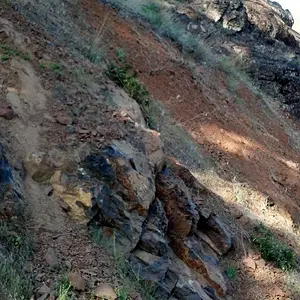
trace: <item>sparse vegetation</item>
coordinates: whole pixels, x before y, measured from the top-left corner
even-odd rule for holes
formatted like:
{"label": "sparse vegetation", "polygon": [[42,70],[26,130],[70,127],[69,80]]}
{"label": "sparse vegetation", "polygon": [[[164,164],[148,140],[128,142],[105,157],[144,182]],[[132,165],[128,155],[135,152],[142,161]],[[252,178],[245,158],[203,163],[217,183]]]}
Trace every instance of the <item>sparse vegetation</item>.
{"label": "sparse vegetation", "polygon": [[57,289],[57,300],[71,300],[70,292],[72,288],[70,283],[66,277],[62,277],[60,281],[58,282]]}
{"label": "sparse vegetation", "polygon": [[109,64],[106,73],[110,79],[114,81],[117,85],[125,89],[130,96],[137,101],[140,105],[144,106],[149,101],[148,97],[148,92],[144,85],[140,83],[134,71],[131,67],[127,62],[125,53],[121,49],[117,49],[117,62]]}
{"label": "sparse vegetation", "polygon": [[237,275],[237,271],[236,268],[232,267],[228,267],[226,270],[226,275],[228,276],[229,280],[233,280],[235,279]]}
{"label": "sparse vegetation", "polygon": [[55,62],[50,62],[42,61],[41,63],[40,61],[39,67],[42,69],[52,70],[56,75],[61,75],[63,71],[63,67],[61,63],[59,61]]}
{"label": "sparse vegetation", "polygon": [[0,47],[1,59],[2,62],[7,61],[13,57],[20,57],[25,60],[30,60],[30,58],[29,54],[25,53],[22,52],[9,45],[5,43],[0,43]]}
{"label": "sparse vegetation", "polygon": [[153,129],[157,129],[157,122],[155,116],[155,112],[158,108],[153,104],[153,101],[150,97],[148,92],[146,88],[138,79],[136,74],[132,68],[127,62],[125,52],[121,49],[117,49],[117,58],[116,62],[110,63],[106,71],[107,76],[112,80],[119,86],[123,88],[140,106],[143,113],[148,126]]}
{"label": "sparse vegetation", "polygon": [[295,270],[291,270],[293,271],[286,272],[284,278],[287,285],[287,286],[291,292],[291,295],[293,295],[293,299],[300,299],[300,284],[299,286],[300,279],[300,275],[299,271]]}
{"label": "sparse vegetation", "polygon": [[53,62],[55,63],[50,63],[49,66],[49,68],[55,72],[56,74],[60,74],[62,70],[62,67],[60,63],[58,62]]}
{"label": "sparse vegetation", "polygon": [[117,291],[118,300],[128,300],[129,298],[128,292],[127,292],[125,288],[118,288]]}
{"label": "sparse vegetation", "polygon": [[99,64],[104,61],[105,55],[105,51],[103,47],[102,47],[98,44],[92,44],[86,53],[85,52],[85,57],[91,62],[95,64]]}
{"label": "sparse vegetation", "polygon": [[257,247],[261,254],[263,259],[273,263],[277,267],[283,270],[290,270],[295,268],[295,254],[293,250],[289,246],[277,239],[271,231],[266,227],[262,224],[255,226],[252,236],[252,241],[256,247]]}
{"label": "sparse vegetation", "polygon": [[31,243],[28,232],[25,232],[24,227],[16,221],[10,222],[0,222],[0,239],[1,247],[0,254],[1,258],[0,267],[0,291],[1,299],[14,300],[28,300],[32,294],[32,284],[30,276],[26,271],[26,264],[32,252]]}
{"label": "sparse vegetation", "polygon": [[117,247],[114,233],[112,237],[106,237],[101,230],[101,228],[93,227],[91,229],[91,235],[93,240],[96,244],[100,245],[105,248],[113,254],[114,259],[117,270],[118,278],[122,284],[117,290],[118,299],[123,300],[129,299],[129,294],[135,291],[139,292],[142,298],[146,300],[158,300],[155,295],[155,286],[149,282],[145,282],[140,278],[139,274],[135,272],[132,268],[130,264],[125,258],[122,252],[122,249],[118,249],[118,245]]}

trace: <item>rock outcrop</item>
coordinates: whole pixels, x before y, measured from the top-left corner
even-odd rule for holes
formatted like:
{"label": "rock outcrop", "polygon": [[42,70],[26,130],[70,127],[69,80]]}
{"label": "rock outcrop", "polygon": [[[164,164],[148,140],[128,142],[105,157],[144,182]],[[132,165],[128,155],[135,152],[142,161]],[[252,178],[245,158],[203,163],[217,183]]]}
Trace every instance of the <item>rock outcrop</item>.
{"label": "rock outcrop", "polygon": [[291,45],[296,45],[296,41],[294,37],[290,32],[290,30],[294,23],[293,17],[289,10],[284,10],[281,5],[275,2],[267,0],[244,0],[215,0],[213,1],[203,0],[188,1],[188,7],[194,11],[196,15],[196,18],[200,19],[203,14],[209,19],[217,23],[221,24],[223,28],[238,32],[250,27],[251,26],[258,29],[266,35],[284,42]]}
{"label": "rock outcrop", "polygon": [[[218,262],[221,255],[225,254],[231,247],[231,237],[224,224],[209,208],[206,202],[209,197],[214,197],[194,177],[187,169],[172,159],[165,159],[160,139],[157,132],[145,130],[141,131],[148,135],[148,142],[143,139],[139,149],[127,142],[117,141],[99,151],[86,156],[83,165],[87,173],[94,181],[94,185],[92,189],[92,206],[89,213],[90,219],[99,226],[99,230],[114,236],[116,242],[140,277],[157,285],[157,293],[164,299],[223,299],[227,291],[226,280]],[[137,127],[139,133],[143,128]],[[152,147],[148,146],[150,140]]]}
{"label": "rock outcrop", "polygon": [[300,117],[300,106],[299,102],[300,88],[300,68],[299,57],[300,35],[291,29],[294,22],[291,12],[282,8],[280,4],[267,0],[216,0],[212,1],[202,0],[193,0],[182,3],[175,8],[180,20],[186,24],[188,29],[195,37],[206,42],[216,54],[226,56],[235,61],[240,61],[239,65],[253,78],[255,83],[272,97],[280,101],[296,117]]}
{"label": "rock outcrop", "polygon": [[296,46],[297,44],[295,37],[290,32],[290,28],[293,26],[294,22],[292,15],[289,10],[285,10],[277,3],[272,1],[266,0],[255,1],[251,0],[247,0],[244,4],[246,10],[247,18],[248,22],[256,27],[268,36],[275,39],[282,41],[288,45],[292,46]]}

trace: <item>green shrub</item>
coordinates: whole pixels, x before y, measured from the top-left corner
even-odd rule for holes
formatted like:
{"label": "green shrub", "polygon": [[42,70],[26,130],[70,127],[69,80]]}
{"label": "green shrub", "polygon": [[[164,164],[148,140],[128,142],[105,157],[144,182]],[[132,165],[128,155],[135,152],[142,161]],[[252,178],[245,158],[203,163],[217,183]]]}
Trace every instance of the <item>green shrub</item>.
{"label": "green shrub", "polygon": [[161,27],[163,23],[163,19],[161,11],[162,11],[162,8],[156,3],[150,3],[142,5],[141,12],[141,13],[145,18],[148,21],[154,26],[157,27]]}
{"label": "green shrub", "polygon": [[55,63],[50,63],[49,66],[49,68],[57,74],[61,74],[62,69],[62,65],[58,62],[53,62]]}
{"label": "green shrub", "polygon": [[262,224],[255,227],[251,237],[253,244],[257,247],[260,252],[263,259],[270,262],[274,263],[275,266],[283,270],[290,270],[295,268],[295,254],[293,250],[287,245],[276,238],[271,231]]}
{"label": "green shrub", "polygon": [[57,300],[70,300],[69,293],[72,287],[70,282],[69,281],[66,277],[62,277],[58,283],[58,286],[56,288],[58,296]]}
{"label": "green shrub", "polygon": [[119,65],[116,63],[111,63],[108,67],[106,74],[107,74],[110,79],[114,81],[117,85],[125,89],[128,94],[140,104],[145,104],[145,102],[147,102],[146,96],[148,96],[148,92],[146,88],[141,84],[132,70],[130,66],[126,65]]}
{"label": "green shrub", "polygon": [[236,278],[237,272],[235,268],[233,267],[228,267],[226,270],[226,275],[228,276],[229,280],[234,280]]}
{"label": "green shrub", "polygon": [[158,114],[158,109],[154,104],[153,100],[150,98],[149,93],[145,86],[139,81],[136,74],[130,65],[126,61],[126,56],[125,52],[121,49],[117,49],[117,60],[113,63],[109,64],[106,71],[106,75],[120,87],[124,89],[128,94],[131,97],[139,104],[147,124],[151,129],[157,129],[156,115]]}
{"label": "green shrub", "polygon": [[30,58],[29,54],[20,52],[20,51],[12,47],[7,44],[3,43],[0,43],[0,50],[2,53],[1,59],[2,61],[6,61],[13,57],[20,57],[25,60],[30,60]]}

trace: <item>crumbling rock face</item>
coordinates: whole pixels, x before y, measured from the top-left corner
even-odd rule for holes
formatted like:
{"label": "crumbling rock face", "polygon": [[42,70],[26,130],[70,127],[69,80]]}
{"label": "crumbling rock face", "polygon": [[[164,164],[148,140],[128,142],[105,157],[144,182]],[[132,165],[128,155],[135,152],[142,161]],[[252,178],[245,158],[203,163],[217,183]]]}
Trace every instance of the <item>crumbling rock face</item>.
{"label": "crumbling rock face", "polygon": [[291,28],[294,22],[292,15],[289,10],[284,10],[278,3],[267,0],[212,0],[194,0],[182,5],[194,10],[197,19],[201,20],[203,14],[209,19],[217,23],[221,24],[223,28],[237,32],[241,32],[251,27],[259,30],[267,36],[280,40],[288,45],[295,46],[297,45],[296,39],[290,31]]}
{"label": "crumbling rock face", "polygon": [[204,12],[207,17],[215,22],[221,23],[224,28],[236,31],[241,31],[245,25],[246,17],[246,13],[245,9],[241,0],[215,0],[211,1],[205,0],[201,1],[197,0],[196,1],[192,1],[191,6],[195,11],[199,11]]}
{"label": "crumbling rock face", "polygon": [[264,33],[272,38],[277,39],[282,41],[288,45],[292,46],[296,46],[297,44],[295,37],[290,33],[290,29],[293,25],[294,21],[292,16],[289,10],[284,10],[278,3],[270,1],[261,0],[259,1],[247,0],[244,4],[247,14],[247,19],[250,24],[254,25],[258,28]]}
{"label": "crumbling rock face", "polygon": [[298,118],[300,117],[300,105],[299,101],[300,97],[300,65],[297,59],[293,59],[287,60],[280,57],[272,57],[268,58],[260,57],[259,61],[252,62],[249,72],[260,84],[267,92],[283,96],[283,103],[289,107],[289,111]]}
{"label": "crumbling rock face", "polygon": [[[300,68],[299,57],[300,35],[291,29],[293,25],[294,21],[290,11],[283,9],[280,4],[267,0],[216,0],[212,1],[202,0],[191,0],[179,5],[177,9],[178,14],[185,17],[180,18],[187,27],[190,33],[200,40],[204,40],[212,49],[217,54],[231,58],[240,62],[244,71],[248,73],[254,80],[255,84],[259,86],[274,99],[279,100],[287,109],[291,113],[298,118],[300,117]],[[193,17],[190,17],[189,11],[193,11]],[[231,14],[235,18],[228,18]]]}
{"label": "crumbling rock face", "polygon": [[163,299],[223,299],[227,291],[226,281],[219,265],[219,258],[231,248],[231,237],[219,218],[211,212],[205,203],[205,199],[213,196],[194,177],[187,169],[173,160],[165,158],[162,149],[162,145],[157,133],[150,131],[146,134],[157,142],[154,147],[147,146],[145,139],[142,147],[136,148],[127,142],[116,142],[100,151],[89,155],[85,158],[84,166],[88,173],[94,181],[92,195],[91,219],[101,227],[114,229],[116,241],[121,247],[133,268],[143,279],[157,284],[157,292]]}
{"label": "crumbling rock face", "polygon": [[155,200],[155,185],[154,178],[147,157],[136,149],[125,143],[115,142],[115,144],[105,148],[102,152],[95,154],[91,154],[85,158],[85,167],[102,183],[93,188],[92,195],[92,203],[95,209],[93,213],[97,215],[98,221],[103,225],[117,229],[117,240],[123,247],[125,252],[129,252],[135,248],[139,240],[142,230],[142,226],[148,214],[150,204]]}

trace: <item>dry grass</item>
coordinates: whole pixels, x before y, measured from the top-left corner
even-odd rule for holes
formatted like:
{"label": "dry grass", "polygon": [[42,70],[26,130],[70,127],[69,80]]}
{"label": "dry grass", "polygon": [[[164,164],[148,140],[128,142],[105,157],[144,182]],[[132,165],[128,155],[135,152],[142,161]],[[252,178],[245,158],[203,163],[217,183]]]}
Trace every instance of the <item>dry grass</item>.
{"label": "dry grass", "polygon": [[16,220],[13,220],[8,222],[0,222],[0,275],[1,280],[0,283],[0,291],[1,299],[12,300],[25,300],[30,298],[33,290],[32,283],[32,279],[26,270],[26,265],[32,252],[32,246],[29,233],[24,228],[24,224]]}

